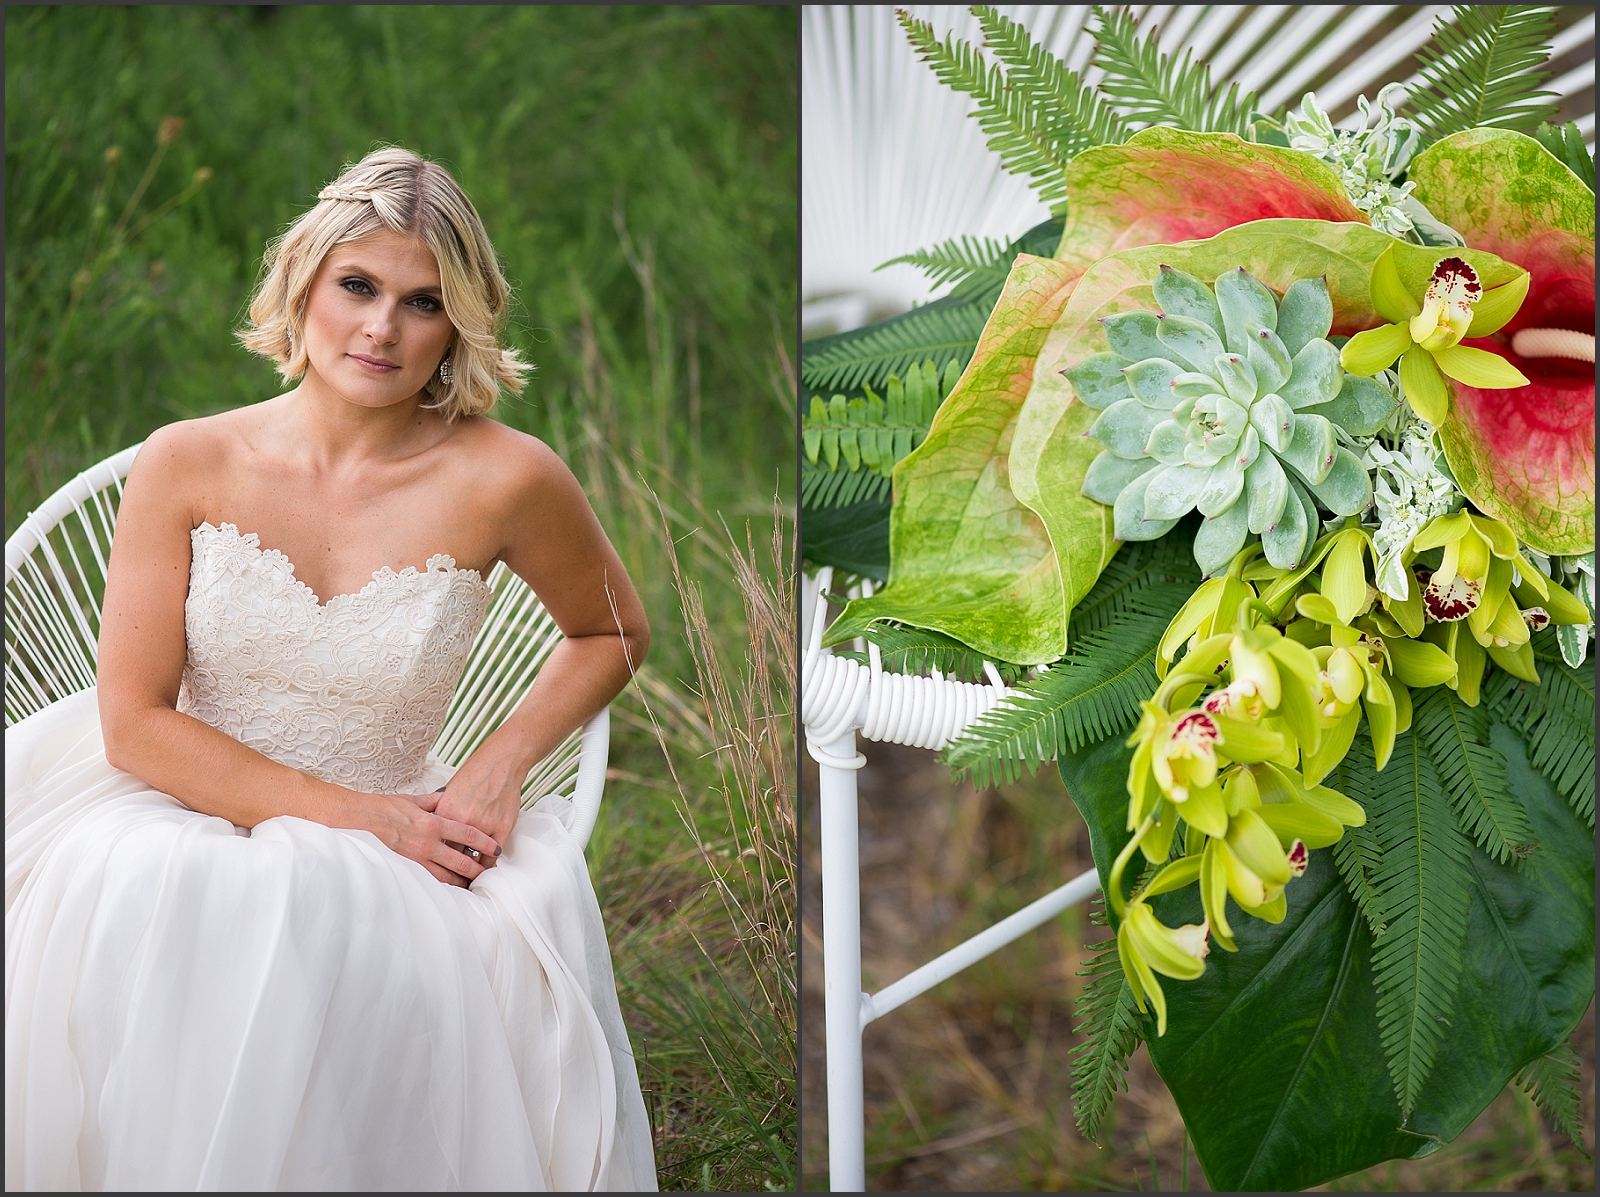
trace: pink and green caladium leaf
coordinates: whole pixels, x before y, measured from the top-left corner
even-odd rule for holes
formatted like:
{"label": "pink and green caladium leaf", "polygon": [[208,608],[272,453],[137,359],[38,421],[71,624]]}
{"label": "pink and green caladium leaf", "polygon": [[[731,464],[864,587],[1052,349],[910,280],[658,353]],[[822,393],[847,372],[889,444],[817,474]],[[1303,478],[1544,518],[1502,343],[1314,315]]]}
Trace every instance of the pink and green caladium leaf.
{"label": "pink and green caladium leaf", "polygon": [[1082,270],[1117,250],[1152,244],[1168,244],[1211,237],[1227,228],[1267,218],[1295,218],[1367,224],[1367,217],[1353,206],[1336,173],[1327,164],[1298,151],[1247,142],[1232,134],[1191,132],[1149,127],[1120,145],[1091,148],[1077,155],[1066,170],[1068,214],[1056,258]]}
{"label": "pink and green caladium leaf", "polygon": [[1530,385],[1508,389],[1481,389],[1454,382],[1452,411],[1440,429],[1445,455],[1464,493],[1482,510],[1508,523],[1525,543],[1547,554],[1580,554],[1595,548],[1595,392],[1593,363],[1563,358],[1525,358],[1512,351],[1511,338],[1524,328],[1558,328],[1593,333],[1595,312],[1595,195],[1569,169],[1533,139],[1511,131],[1481,128],[1450,136],[1431,147],[1412,163],[1407,176],[1417,184],[1415,195],[1435,215],[1462,233],[1469,245],[1495,254],[1531,272],[1530,291],[1519,312],[1493,336],[1465,339],[1462,344],[1501,355],[1530,379]]}
{"label": "pink and green caladium leaf", "polygon": [[[891,564],[888,584],[878,595],[851,602],[827,634],[828,644],[854,637],[873,620],[885,618],[947,633],[983,653],[1025,665],[1055,660],[1065,652],[1068,604],[1057,559],[1043,522],[1013,494],[1008,456],[1043,338],[1064,307],[1080,271],[1050,259],[1019,255],[965,373],[938,411],[925,442],[896,466],[890,529]],[[1085,500],[1099,518],[1092,532],[1097,575],[1105,521],[1102,508]]]}
{"label": "pink and green caladium leaf", "polygon": [[[1161,310],[1152,286],[1164,264],[1211,285],[1221,275],[1240,267],[1280,296],[1298,279],[1324,277],[1333,309],[1332,335],[1346,335],[1384,323],[1373,306],[1369,285],[1373,263],[1391,247],[1401,277],[1427,279],[1441,250],[1402,243],[1364,224],[1274,218],[1239,225],[1206,240],[1121,250],[1097,262],[1084,273],[1045,342],[1011,450],[1010,465],[1013,478],[1055,477],[1054,487],[1030,490],[1024,500],[1044,521],[1058,550],[1075,534],[1081,497],[1068,485],[1078,456],[1086,456],[1073,438],[1080,423],[1086,429],[1098,413],[1087,410],[1063,372],[1110,348],[1101,319],[1124,310]],[[1485,252],[1451,250],[1470,261],[1488,288],[1519,278],[1523,271]],[[1057,506],[1063,495],[1072,495],[1071,505]],[[1057,461],[1072,444],[1071,458]],[[1097,395],[1101,406],[1109,396]]]}

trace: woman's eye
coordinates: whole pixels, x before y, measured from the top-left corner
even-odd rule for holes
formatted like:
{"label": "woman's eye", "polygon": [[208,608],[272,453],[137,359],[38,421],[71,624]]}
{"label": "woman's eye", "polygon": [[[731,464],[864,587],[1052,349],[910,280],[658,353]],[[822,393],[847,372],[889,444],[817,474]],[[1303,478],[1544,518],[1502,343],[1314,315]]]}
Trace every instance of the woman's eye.
{"label": "woman's eye", "polygon": [[420,310],[431,313],[438,312],[443,310],[443,305],[436,299],[430,296],[420,296],[412,301]]}
{"label": "woman's eye", "polygon": [[347,278],[340,283],[341,287],[354,294],[371,294],[371,288],[365,280],[358,278]]}

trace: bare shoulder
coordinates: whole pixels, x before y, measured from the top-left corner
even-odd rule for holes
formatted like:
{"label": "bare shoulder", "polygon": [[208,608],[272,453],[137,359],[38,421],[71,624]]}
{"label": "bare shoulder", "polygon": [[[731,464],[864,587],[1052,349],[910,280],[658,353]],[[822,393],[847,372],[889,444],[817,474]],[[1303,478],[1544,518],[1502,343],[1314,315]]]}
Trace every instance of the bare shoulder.
{"label": "bare shoulder", "polygon": [[257,418],[253,409],[241,409],[166,425],[152,432],[143,444],[133,464],[127,485],[137,498],[154,506],[199,510],[214,496],[231,472],[240,450]]}
{"label": "bare shoulder", "polygon": [[488,493],[508,501],[519,502],[532,496],[577,486],[572,472],[555,452],[540,439],[484,417],[475,417],[464,423],[458,434],[458,458],[461,468],[471,470],[476,485]]}

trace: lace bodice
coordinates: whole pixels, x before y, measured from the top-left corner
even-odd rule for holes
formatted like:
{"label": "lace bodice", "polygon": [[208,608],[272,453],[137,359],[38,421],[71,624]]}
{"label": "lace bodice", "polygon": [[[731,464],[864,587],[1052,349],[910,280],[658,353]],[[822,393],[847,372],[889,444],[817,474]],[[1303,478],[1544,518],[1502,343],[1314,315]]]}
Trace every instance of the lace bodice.
{"label": "lace bodice", "polygon": [[423,568],[381,569],[359,592],[334,597],[323,607],[281,551],[260,548],[256,534],[240,534],[234,525],[204,523],[191,532],[193,556],[185,614],[187,656],[177,707],[276,761],[330,782],[363,792],[409,792],[420,777],[489,604],[492,593],[476,571],[458,569],[449,555],[435,554]]}

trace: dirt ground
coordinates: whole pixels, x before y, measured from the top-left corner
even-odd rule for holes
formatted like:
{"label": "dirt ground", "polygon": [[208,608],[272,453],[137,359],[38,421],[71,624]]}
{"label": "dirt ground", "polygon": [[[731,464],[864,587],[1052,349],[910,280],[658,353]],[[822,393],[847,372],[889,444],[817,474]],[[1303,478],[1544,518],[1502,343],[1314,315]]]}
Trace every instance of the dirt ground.
{"label": "dirt ground", "polygon": [[[1175,1105],[1141,1047],[1097,1147],[1076,1133],[1068,1074],[1082,945],[1106,937],[1081,905],[869,1026],[864,1038],[867,1188],[922,1191],[1208,1190]],[[1091,866],[1087,834],[1053,770],[997,792],[955,785],[931,753],[888,745],[867,745],[868,766],[860,771],[863,986],[873,992]],[[1593,1190],[1593,1163],[1552,1129],[1522,1093],[1508,1089],[1455,1143],[1424,1160],[1382,1166],[1322,1187],[1357,1191]],[[815,765],[803,755],[802,982],[802,1184],[807,1190],[827,1188],[826,1091]],[[1585,1140],[1594,1143],[1594,1012],[1592,1006],[1576,1037],[1583,1063]]]}

